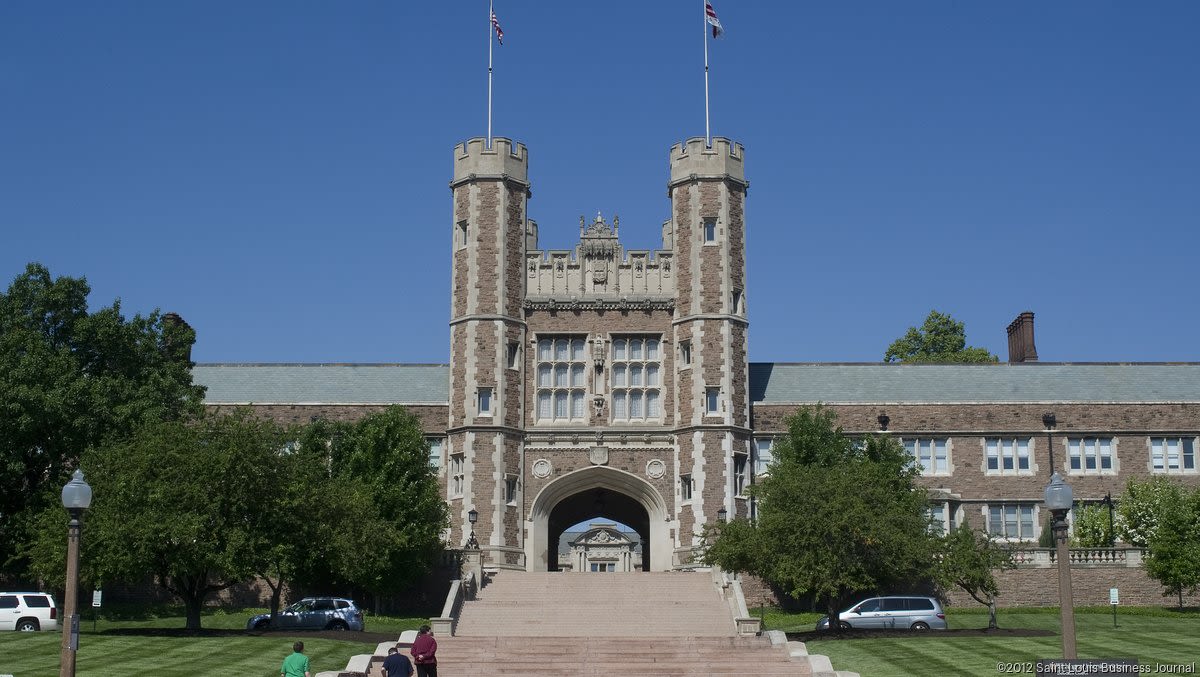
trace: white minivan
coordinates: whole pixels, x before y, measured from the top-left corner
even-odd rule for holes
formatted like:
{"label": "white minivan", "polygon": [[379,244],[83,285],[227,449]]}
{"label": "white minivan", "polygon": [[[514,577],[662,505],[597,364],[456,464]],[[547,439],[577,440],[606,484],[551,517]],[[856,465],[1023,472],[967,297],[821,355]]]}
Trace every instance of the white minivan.
{"label": "white minivan", "polygon": [[[934,629],[943,630],[947,629],[945,615],[940,603],[935,598],[919,596],[886,596],[866,599],[840,613],[840,623],[843,628],[866,629],[901,629],[924,630]],[[818,622],[817,629],[822,630],[829,628],[828,617],[824,617]]]}
{"label": "white minivan", "polygon": [[0,631],[22,631],[55,630],[57,626],[57,611],[54,599],[50,594],[33,592],[19,592],[15,593],[3,592],[0,596]]}

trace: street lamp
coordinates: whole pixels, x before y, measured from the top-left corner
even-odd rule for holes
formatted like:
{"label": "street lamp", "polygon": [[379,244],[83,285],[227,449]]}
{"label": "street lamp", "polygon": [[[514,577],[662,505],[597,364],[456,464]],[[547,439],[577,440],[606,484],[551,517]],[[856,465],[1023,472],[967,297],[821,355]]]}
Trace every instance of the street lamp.
{"label": "street lamp", "polygon": [[79,624],[79,616],[77,611],[79,567],[79,546],[83,512],[90,507],[92,496],[92,488],[85,482],[82,470],[76,469],[71,479],[63,488],[61,493],[62,503],[69,513],[67,563],[60,668],[60,677],[74,677],[78,644]]}
{"label": "street lamp", "polygon": [[1059,577],[1060,611],[1063,654],[1064,659],[1072,660],[1077,658],[1072,589],[1068,544],[1068,538],[1066,516],[1072,506],[1073,498],[1071,487],[1065,483],[1059,474],[1054,472],[1044,494],[1045,506],[1051,511],[1053,518],[1052,528],[1056,543],[1056,554]]}
{"label": "street lamp", "polygon": [[719,523],[724,523],[727,521],[728,513],[727,509],[724,506],[717,511],[717,518]]}
{"label": "street lamp", "polygon": [[479,514],[476,509],[472,508],[468,513],[468,520],[471,525],[471,529],[469,537],[465,545],[465,549],[477,550],[480,548],[474,530],[474,525],[477,523]]}
{"label": "street lamp", "polygon": [[1056,415],[1052,412],[1043,413],[1042,419],[1045,429],[1047,437],[1048,458],[1050,467],[1052,474],[1056,472],[1054,460],[1054,450],[1052,434],[1056,426]]}
{"label": "street lamp", "polygon": [[1114,510],[1114,503],[1110,492],[1106,492],[1105,496],[1100,502],[1101,505],[1106,505],[1108,509],[1108,545],[1110,548],[1115,547],[1115,541],[1114,520],[1113,516]]}

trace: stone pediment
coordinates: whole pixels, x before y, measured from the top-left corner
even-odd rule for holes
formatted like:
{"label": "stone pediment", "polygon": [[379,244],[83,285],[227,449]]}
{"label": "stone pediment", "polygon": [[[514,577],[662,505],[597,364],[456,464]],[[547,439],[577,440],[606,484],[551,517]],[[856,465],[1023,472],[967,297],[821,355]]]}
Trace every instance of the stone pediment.
{"label": "stone pediment", "polygon": [[599,527],[588,530],[569,544],[573,547],[588,546],[627,546],[633,543],[632,540],[614,528],[604,527]]}

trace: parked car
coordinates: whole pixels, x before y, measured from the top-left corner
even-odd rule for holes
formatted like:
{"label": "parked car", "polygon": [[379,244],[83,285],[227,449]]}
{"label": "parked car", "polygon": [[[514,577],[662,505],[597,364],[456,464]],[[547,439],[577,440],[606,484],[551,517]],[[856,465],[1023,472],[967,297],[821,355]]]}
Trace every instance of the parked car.
{"label": "parked car", "polygon": [[53,597],[46,593],[26,592],[0,593],[0,631],[25,631],[54,630],[58,627],[57,618],[57,609]]}
{"label": "parked car", "polygon": [[306,597],[281,610],[273,623],[269,613],[252,616],[247,623],[247,629],[257,629],[288,630],[297,629],[320,630],[349,630],[360,631],[364,629],[363,614],[353,600],[343,598],[321,597]]}
{"label": "parked car", "polygon": [[[936,598],[921,596],[885,596],[869,598],[858,603],[839,614],[841,627],[859,629],[909,629],[922,631],[932,629],[944,630],[948,628],[943,608]],[[825,616],[817,624],[817,630],[829,629],[829,617]]]}

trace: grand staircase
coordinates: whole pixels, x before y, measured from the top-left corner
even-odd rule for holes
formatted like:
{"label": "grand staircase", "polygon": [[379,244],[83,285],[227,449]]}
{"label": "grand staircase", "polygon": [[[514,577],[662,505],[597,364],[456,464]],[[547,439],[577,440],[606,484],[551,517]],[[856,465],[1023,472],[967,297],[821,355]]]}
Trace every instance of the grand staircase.
{"label": "grand staircase", "polygon": [[475,600],[464,605],[455,635],[466,637],[496,636],[511,637],[732,637],[735,633],[733,616],[727,603],[717,591],[709,574],[688,572],[624,573],[591,574],[502,572],[479,592]]}
{"label": "grand staircase", "polygon": [[[667,677],[737,675],[848,677],[855,673],[834,672],[825,656],[808,656],[801,643],[787,642],[779,632],[737,637],[733,608],[709,572],[618,573],[596,574],[568,573],[530,573],[505,571],[495,574],[471,601],[463,602],[453,636],[437,635],[439,673],[456,677],[491,677],[498,675],[541,677],[574,677],[578,676]],[[376,677],[388,646],[382,643],[373,656],[358,656],[338,675]]]}

